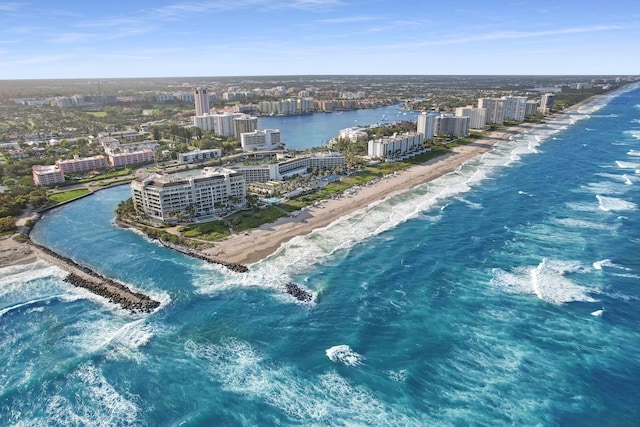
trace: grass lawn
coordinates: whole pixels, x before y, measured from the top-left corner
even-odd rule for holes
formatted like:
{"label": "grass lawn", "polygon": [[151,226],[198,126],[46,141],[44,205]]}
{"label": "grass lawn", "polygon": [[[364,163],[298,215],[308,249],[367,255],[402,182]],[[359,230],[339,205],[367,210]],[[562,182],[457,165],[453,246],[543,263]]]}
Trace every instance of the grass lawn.
{"label": "grass lawn", "polygon": [[87,112],[87,114],[89,114],[95,117],[99,118],[106,117],[107,114],[106,111],[98,111],[96,112]]}
{"label": "grass lawn", "polygon": [[266,209],[241,211],[231,215],[222,220],[213,221],[201,224],[193,225],[186,227],[182,233],[185,238],[194,238],[213,241],[224,239],[230,235],[227,223],[231,224],[234,232],[239,233],[248,230],[254,229],[264,224],[271,223],[285,215],[283,212],[271,206]]}
{"label": "grass lawn", "polygon": [[49,196],[50,204],[54,205],[62,203],[76,198],[88,194],[90,191],[87,189],[77,189],[75,190],[70,190],[53,194]]}

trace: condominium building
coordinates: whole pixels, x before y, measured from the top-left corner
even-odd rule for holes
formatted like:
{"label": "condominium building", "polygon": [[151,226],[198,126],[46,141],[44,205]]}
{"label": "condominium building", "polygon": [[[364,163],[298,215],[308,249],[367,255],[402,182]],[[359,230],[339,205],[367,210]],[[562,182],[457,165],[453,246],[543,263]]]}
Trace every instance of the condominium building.
{"label": "condominium building", "polygon": [[525,116],[535,116],[537,113],[539,106],[540,105],[538,101],[532,100],[530,100],[526,102]]}
{"label": "condominium building", "polygon": [[553,104],[555,99],[555,94],[551,93],[547,93],[542,95],[540,104],[539,111],[543,113],[548,113],[553,108]]}
{"label": "condominium building", "polygon": [[117,153],[113,152],[108,154],[109,164],[113,167],[123,167],[132,164],[147,163],[155,161],[155,152],[150,149],[143,149],[136,151],[126,151]]}
{"label": "condominium building", "polygon": [[241,133],[241,144],[243,151],[247,152],[257,150],[269,150],[278,148],[282,146],[281,142],[280,131],[277,129],[267,129],[263,130],[256,130],[252,132]]}
{"label": "condominium building", "polygon": [[478,108],[487,108],[487,123],[502,125],[504,122],[504,100],[495,98],[478,98]]}
{"label": "condominium building", "polygon": [[244,175],[233,170],[222,168],[205,168],[198,175],[168,174],[153,174],[138,178],[131,183],[131,193],[135,209],[150,217],[163,221],[184,217],[197,217],[219,213],[220,210],[242,206],[246,203],[246,188]]}
{"label": "condominium building", "polygon": [[240,139],[242,133],[246,133],[253,132],[257,130],[258,122],[258,118],[243,114],[242,116],[236,117],[233,119],[234,131],[234,136],[238,139]]}
{"label": "condominium building", "polygon": [[194,98],[195,104],[196,116],[202,116],[210,114],[209,95],[207,89],[201,87],[197,87],[194,92]]}
{"label": "condominium building", "polygon": [[242,113],[230,113],[226,112],[224,113],[211,115],[213,118],[213,130],[216,135],[226,137],[234,136],[234,124],[233,120],[238,117],[242,117]]}
{"label": "condominium building", "polygon": [[65,174],[77,173],[108,168],[107,160],[105,156],[101,155],[83,158],[76,155],[73,159],[63,160],[57,160],[56,164],[61,171]]}
{"label": "condominium building", "polygon": [[506,96],[501,98],[504,100],[504,120],[524,121],[525,116],[526,112],[526,102],[529,100],[525,97],[520,97]]}
{"label": "condominium building", "polygon": [[42,165],[36,165],[32,167],[32,175],[35,185],[40,186],[52,185],[65,182],[64,174],[60,168],[56,165],[40,166]]}
{"label": "condominium building", "polygon": [[455,117],[469,117],[469,129],[484,129],[486,125],[487,121],[487,108],[475,108],[472,106],[467,106],[465,107],[459,107],[455,109]]}
{"label": "condominium building", "polygon": [[220,158],[222,155],[222,149],[207,149],[205,150],[197,150],[178,154],[178,164],[184,164],[201,163]]}
{"label": "condominium building", "polygon": [[369,157],[378,158],[400,158],[417,153],[424,148],[425,133],[405,133],[400,135],[395,134],[389,137],[384,137],[377,140],[370,140],[368,143],[368,153]]}
{"label": "condominium building", "polygon": [[418,116],[417,121],[417,133],[423,134],[425,139],[429,140],[434,138],[434,132],[435,118],[440,116],[440,112],[423,112]]}
{"label": "condominium building", "polygon": [[194,116],[193,118],[194,122],[194,126],[199,128],[204,131],[213,131],[214,129],[214,120],[213,116],[209,115],[206,115],[202,116]]}
{"label": "condominium building", "polygon": [[450,114],[444,114],[435,118],[434,133],[439,136],[455,136],[460,137],[469,135],[469,116],[457,117]]}

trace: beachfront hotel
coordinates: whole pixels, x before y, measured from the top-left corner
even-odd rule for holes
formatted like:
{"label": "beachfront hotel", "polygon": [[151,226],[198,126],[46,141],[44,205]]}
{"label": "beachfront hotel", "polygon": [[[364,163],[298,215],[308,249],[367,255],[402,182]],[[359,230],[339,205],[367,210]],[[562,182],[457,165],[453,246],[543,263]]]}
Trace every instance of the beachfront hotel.
{"label": "beachfront hotel", "polygon": [[266,183],[270,181],[281,181],[294,175],[302,175],[308,173],[309,169],[317,168],[321,170],[330,170],[337,167],[345,167],[345,157],[342,153],[336,152],[325,152],[323,153],[315,153],[311,155],[297,157],[267,164],[249,165],[237,165],[233,168],[244,175],[247,184],[254,183]]}
{"label": "beachfront hotel", "polygon": [[131,182],[131,193],[135,209],[151,218],[163,221],[172,220],[182,217],[198,217],[217,214],[222,210],[240,207],[246,203],[246,187],[244,175],[234,170],[223,168],[205,168],[196,175],[182,174],[161,174],[155,173],[139,178]]}
{"label": "beachfront hotel", "polygon": [[399,135],[394,133],[394,135],[389,137],[385,137],[375,140],[368,141],[368,156],[372,158],[384,158],[388,161],[404,158],[411,157],[421,152],[424,148],[425,135],[422,133],[406,133]]}
{"label": "beachfront hotel", "polygon": [[40,186],[44,186],[53,185],[65,182],[64,174],[62,170],[56,165],[48,165],[46,166],[36,165],[32,167],[32,175],[35,185]]}

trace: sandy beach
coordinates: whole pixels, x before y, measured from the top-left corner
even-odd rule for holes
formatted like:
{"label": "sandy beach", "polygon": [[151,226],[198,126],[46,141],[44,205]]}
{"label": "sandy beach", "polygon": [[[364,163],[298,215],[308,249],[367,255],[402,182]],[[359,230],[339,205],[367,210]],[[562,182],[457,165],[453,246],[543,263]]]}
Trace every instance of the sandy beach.
{"label": "sandy beach", "polygon": [[276,252],[284,244],[294,237],[309,234],[315,229],[325,227],[341,217],[365,208],[375,202],[383,200],[393,194],[411,189],[455,170],[465,162],[491,149],[493,145],[536,126],[536,123],[524,123],[502,130],[495,131],[469,144],[455,147],[452,152],[400,172],[394,176],[381,180],[374,185],[364,186],[354,195],[328,200],[319,207],[308,208],[295,217],[283,217],[274,223],[266,224],[247,234],[236,234],[208,249],[204,250],[202,254],[232,263],[249,264],[257,262]]}

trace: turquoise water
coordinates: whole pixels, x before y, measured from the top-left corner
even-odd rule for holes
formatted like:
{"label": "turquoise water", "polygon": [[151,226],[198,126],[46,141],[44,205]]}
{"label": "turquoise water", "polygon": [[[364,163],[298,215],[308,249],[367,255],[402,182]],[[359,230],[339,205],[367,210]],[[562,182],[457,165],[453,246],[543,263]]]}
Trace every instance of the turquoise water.
{"label": "turquoise water", "polygon": [[[247,274],[233,273],[165,249],[142,236],[113,225],[113,209],[129,195],[126,186],[103,191],[49,213],[33,230],[33,240],[154,296],[163,306],[150,315],[132,315],[62,281],[63,271],[43,263],[0,269],[0,425],[223,425],[414,426],[431,425],[636,425],[640,417],[640,306],[640,220],[640,90],[636,87],[593,103],[501,145],[450,174],[340,220],[305,237],[296,238],[267,260],[253,265]],[[317,294],[317,304],[301,304],[280,290],[290,280]]]}

